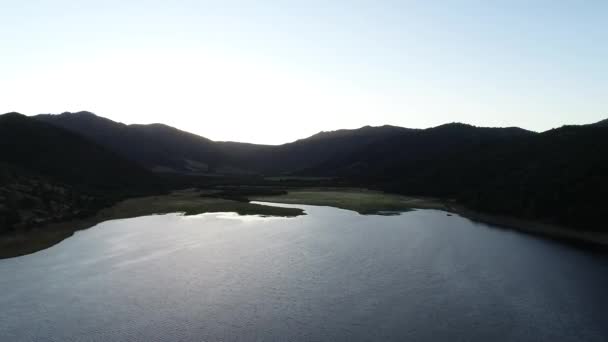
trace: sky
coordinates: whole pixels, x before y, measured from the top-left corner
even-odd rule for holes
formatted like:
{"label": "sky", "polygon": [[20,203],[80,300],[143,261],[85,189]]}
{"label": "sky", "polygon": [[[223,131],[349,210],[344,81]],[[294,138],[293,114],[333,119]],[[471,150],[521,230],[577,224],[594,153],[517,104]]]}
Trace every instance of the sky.
{"label": "sky", "polygon": [[421,129],[449,122],[462,122],[480,126],[518,126],[538,132],[566,124],[583,124],[608,118],[608,0],[444,1],[262,1],[250,1],[26,0],[0,0],[0,113],[15,111],[29,115],[86,110],[122,123],[163,123],[216,140],[226,140],[273,144],[289,142],[321,131],[387,124]]}

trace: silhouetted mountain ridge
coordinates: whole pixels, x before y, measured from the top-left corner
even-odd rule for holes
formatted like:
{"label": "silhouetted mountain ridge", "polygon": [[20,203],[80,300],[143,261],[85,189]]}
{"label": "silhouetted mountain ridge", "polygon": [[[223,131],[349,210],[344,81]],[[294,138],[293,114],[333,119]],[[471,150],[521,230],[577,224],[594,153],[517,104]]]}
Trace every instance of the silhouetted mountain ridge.
{"label": "silhouetted mountain ridge", "polygon": [[[374,185],[388,191],[453,199],[472,208],[486,212],[540,220],[588,230],[605,230],[603,216],[608,204],[608,158],[605,152],[608,147],[608,126],[566,126],[541,133],[531,133],[501,130],[499,134],[491,134],[492,130],[478,130],[475,134],[457,135],[449,134],[436,136],[437,130],[424,131],[417,137],[383,142],[380,146],[369,146],[344,160],[339,160],[316,168],[314,174],[325,174],[356,179],[358,183]],[[401,153],[385,152],[389,146]]]}
{"label": "silhouetted mountain ridge", "polygon": [[344,137],[355,136],[359,135],[362,136],[366,135],[385,134],[391,134],[415,130],[416,129],[412,129],[389,125],[377,126],[371,126],[367,125],[357,129],[344,129],[329,131],[322,131],[302,140],[324,139],[328,139]]}
{"label": "silhouetted mountain ridge", "polygon": [[608,127],[608,119],[604,119],[604,120],[599,121],[591,125],[606,127]]}
{"label": "silhouetted mountain ridge", "polygon": [[[126,184],[136,184],[146,181],[146,176],[150,177],[147,171],[130,161],[120,157],[114,152],[92,142],[75,133],[59,128],[17,113],[11,113],[0,116],[0,149],[1,161],[22,167],[55,178],[60,181],[69,181],[69,183],[90,186],[100,185],[114,187],[120,187]],[[114,178],[112,185],[107,182],[108,177]]]}
{"label": "silhouetted mountain ridge", "polygon": [[88,112],[71,113],[67,112],[57,115],[39,115],[35,118],[69,130],[88,138],[152,170],[170,172],[202,174],[212,173],[229,174],[250,174],[254,173],[273,174],[292,173],[320,163],[337,155],[350,153],[355,149],[377,140],[412,131],[413,130],[394,126],[366,127],[358,129],[323,132],[286,144],[276,146],[229,142],[214,142],[208,139],[161,124],[141,125],[137,124],[127,125],[115,122]]}
{"label": "silhouetted mountain ridge", "polygon": [[162,124],[154,124],[144,125],[138,124],[128,125],[97,116],[89,112],[79,112],[77,113],[64,113],[57,115],[39,115],[34,118],[64,128],[88,138],[151,170],[171,172],[192,173],[206,173],[218,166],[219,159],[219,152],[212,140]]}
{"label": "silhouetted mountain ridge", "polygon": [[17,113],[0,114],[0,232],[61,219],[67,219],[94,211],[119,199],[159,190],[159,185],[155,176],[135,163],[121,157],[117,154],[79,135],[69,131]]}

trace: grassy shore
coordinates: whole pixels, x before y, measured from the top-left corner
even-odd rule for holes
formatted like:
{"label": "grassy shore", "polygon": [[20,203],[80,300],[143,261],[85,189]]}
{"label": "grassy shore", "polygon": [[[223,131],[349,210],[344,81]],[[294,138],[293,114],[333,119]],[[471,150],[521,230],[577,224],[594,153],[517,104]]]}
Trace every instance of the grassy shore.
{"label": "grassy shore", "polygon": [[102,210],[95,215],[86,219],[55,223],[0,237],[0,259],[25,255],[50,247],[69,237],[76,231],[88,228],[105,221],[149,215],[181,212],[187,215],[194,215],[203,213],[222,212],[235,212],[242,215],[254,215],[292,217],[304,214],[301,209],[276,207],[218,198],[201,197],[201,192],[190,190],[173,192],[168,195],[133,198],[120,202],[113,206]]}
{"label": "grassy shore", "polygon": [[354,211],[364,214],[379,214],[395,212],[401,212],[416,208],[421,209],[436,209],[452,212],[475,221],[515,230],[526,233],[578,244],[590,245],[603,248],[608,248],[608,234],[596,232],[586,232],[541,222],[496,215],[481,213],[453,203],[431,198],[419,198],[389,194],[374,191],[358,189],[319,189],[290,190],[287,194],[275,196],[251,196],[250,200],[280,203],[330,206]]}
{"label": "grassy shore", "polygon": [[445,210],[446,208],[439,200],[433,199],[417,198],[385,193],[362,189],[346,189],[342,188],[330,189],[319,189],[311,189],[291,190],[285,194],[274,196],[250,196],[249,199],[255,201],[269,202],[291,204],[302,204],[309,205],[328,206],[355,211],[361,214],[388,214],[407,211],[415,208],[426,209],[438,209]]}

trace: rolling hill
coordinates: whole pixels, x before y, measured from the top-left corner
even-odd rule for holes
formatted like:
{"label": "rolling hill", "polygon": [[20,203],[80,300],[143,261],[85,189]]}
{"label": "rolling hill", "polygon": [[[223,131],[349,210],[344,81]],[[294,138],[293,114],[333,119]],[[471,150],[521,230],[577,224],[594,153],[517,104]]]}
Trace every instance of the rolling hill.
{"label": "rolling hill", "polygon": [[450,124],[421,131],[409,136],[401,136],[374,143],[344,158],[335,159],[312,168],[308,173],[319,175],[330,175],[352,179],[356,183],[380,188],[386,191],[451,199],[470,208],[490,213],[526,218],[588,230],[606,230],[603,216],[608,205],[608,156],[605,152],[608,148],[608,126],[598,125],[566,126],[541,133],[534,133],[515,128],[497,129]]}
{"label": "rolling hill", "polygon": [[162,187],[154,175],[136,164],[74,133],[17,113],[9,113],[0,117],[0,231],[19,225],[39,224],[49,220],[59,219],[79,215],[98,208],[119,198],[156,191]]}
{"label": "rolling hill", "polygon": [[346,155],[373,142],[413,131],[409,129],[392,126],[372,127],[368,126],[358,129],[318,133],[308,138],[277,146],[229,142],[217,142],[161,124],[139,125],[128,125],[97,116],[89,112],[67,113],[56,115],[47,114],[35,116],[35,119],[66,129],[83,136],[151,170],[159,172],[171,172],[185,174],[230,174],[234,175],[255,174],[264,174],[271,175],[293,173],[305,169],[341,155]]}
{"label": "rolling hill", "polygon": [[208,139],[161,124],[139,125],[128,125],[107,119],[88,112],[80,112],[76,113],[65,113],[58,115],[37,115],[35,119],[63,128],[83,136],[110,150],[153,171],[192,174],[201,174],[212,172],[218,167],[220,160],[219,151],[215,143]]}
{"label": "rolling hill", "polygon": [[246,144],[229,142],[218,143],[228,164],[236,166],[241,169],[247,169],[261,174],[274,175],[301,173],[309,168],[345,155],[349,155],[362,148],[372,143],[409,133],[415,130],[392,126],[386,126],[376,127],[366,126],[359,129],[343,130],[319,133],[304,139],[277,146]]}

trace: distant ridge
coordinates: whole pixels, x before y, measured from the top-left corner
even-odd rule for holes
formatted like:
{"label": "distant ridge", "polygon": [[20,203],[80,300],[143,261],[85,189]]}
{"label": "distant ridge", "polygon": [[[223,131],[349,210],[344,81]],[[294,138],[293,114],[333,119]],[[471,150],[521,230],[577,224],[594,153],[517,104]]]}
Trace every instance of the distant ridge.
{"label": "distant ridge", "polygon": [[302,140],[313,139],[323,139],[330,138],[343,137],[353,135],[385,134],[392,134],[399,133],[416,130],[417,129],[412,129],[389,125],[377,126],[370,126],[369,125],[356,129],[344,129],[329,131],[322,131]]}
{"label": "distant ridge", "polygon": [[109,204],[126,197],[162,191],[163,187],[158,181],[156,176],[133,162],[77,134],[18,113],[8,113],[0,116],[0,233],[31,227],[60,220],[66,220],[88,215]]}
{"label": "distant ridge", "polygon": [[599,121],[591,125],[606,127],[608,127],[608,119],[604,119],[604,120]]}
{"label": "distant ridge", "polygon": [[[373,164],[370,153],[374,155],[373,159],[404,158],[406,154],[417,154],[415,146],[423,139],[444,144],[451,144],[450,139],[458,140],[465,137],[490,140],[503,137],[516,138],[537,133],[515,127],[501,128],[478,127],[462,123],[450,123],[426,129],[412,129],[389,125],[377,126],[366,126],[356,129],[344,129],[320,132],[309,137],[280,145],[263,145],[234,142],[217,142],[161,124],[142,125],[138,124],[127,125],[107,119],[86,111],[73,113],[67,112],[57,115],[48,114],[35,116],[35,118],[80,134],[151,170],[162,172],[205,175],[210,174],[290,174],[324,169],[326,173],[339,174],[338,168],[326,169],[330,165],[336,165],[340,161],[352,160],[347,164],[363,166]],[[367,154],[362,160],[354,161],[356,159]],[[349,165],[350,172],[356,170]],[[400,147],[407,142],[408,147]]]}
{"label": "distant ridge", "polygon": [[114,152],[71,132],[15,112],[0,115],[0,149],[1,161],[15,165],[63,181],[84,186],[94,186],[99,184],[105,187],[110,185],[106,178],[113,177],[112,185],[117,187],[145,182],[148,175],[146,171],[131,161],[120,157]]}
{"label": "distant ridge", "polygon": [[260,173],[273,174],[292,173],[322,162],[339,154],[351,153],[355,149],[378,139],[382,139],[413,130],[394,126],[364,127],[357,129],[322,132],[307,138],[281,145],[265,145],[231,142],[214,142],[208,139],[161,124],[142,125],[138,124],[127,125],[104,118],[87,111],[73,113],[67,112],[58,115],[48,114],[37,115],[34,118],[71,131],[86,137],[154,171],[204,175],[209,174],[245,174]]}
{"label": "distant ridge", "polygon": [[219,163],[219,151],[211,140],[162,124],[152,124],[144,125],[138,124],[128,125],[112,121],[89,112],[67,113],[56,115],[47,114],[34,116],[34,118],[71,131],[86,137],[149,169],[158,171],[199,174],[213,171]]}

